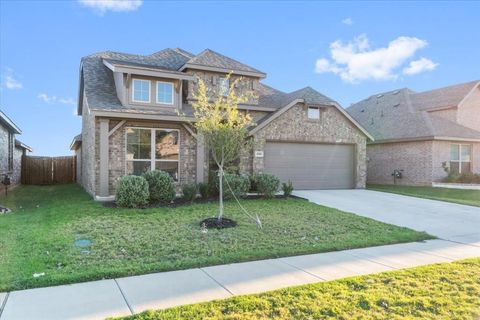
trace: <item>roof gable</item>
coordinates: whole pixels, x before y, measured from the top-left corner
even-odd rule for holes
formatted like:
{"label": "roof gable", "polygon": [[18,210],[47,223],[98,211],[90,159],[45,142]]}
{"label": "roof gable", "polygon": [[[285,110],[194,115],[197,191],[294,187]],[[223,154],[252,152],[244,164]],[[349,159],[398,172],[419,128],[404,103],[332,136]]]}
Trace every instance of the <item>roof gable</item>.
{"label": "roof gable", "polygon": [[231,72],[253,76],[264,78],[266,76],[265,73],[247,65],[209,49],[206,49],[196,56],[190,59],[182,68],[183,69],[191,68],[192,69],[204,69],[205,67],[210,68],[216,68],[225,72]]}

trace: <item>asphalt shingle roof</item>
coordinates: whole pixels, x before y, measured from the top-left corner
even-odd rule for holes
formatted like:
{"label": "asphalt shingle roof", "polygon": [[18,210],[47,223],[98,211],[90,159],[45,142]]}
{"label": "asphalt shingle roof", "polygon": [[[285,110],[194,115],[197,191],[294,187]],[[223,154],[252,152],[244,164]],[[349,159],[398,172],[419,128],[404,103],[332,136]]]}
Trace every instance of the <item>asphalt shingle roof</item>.
{"label": "asphalt shingle roof", "polygon": [[440,117],[426,110],[443,107],[456,106],[479,81],[476,81],[420,93],[415,92],[407,88],[376,94],[349,107],[345,110],[355,119],[374,137],[375,141],[388,140],[411,139],[436,136],[475,139],[480,139],[480,132]]}
{"label": "asphalt shingle roof", "polygon": [[[126,65],[148,67],[177,72],[186,64],[207,65],[221,68],[260,73],[260,71],[208,49],[196,56],[180,48],[174,49],[165,49],[150,55],[138,55],[108,51],[93,54],[82,58],[85,95],[90,109],[149,114],[177,115],[176,111],[163,109],[154,111],[135,109],[123,106],[117,96],[113,75],[112,71],[103,64],[103,60],[112,63],[120,63]],[[280,109],[296,99],[304,99],[306,103],[331,105],[337,102],[308,87],[290,93],[286,93],[263,84],[260,84],[258,89],[259,93],[259,107],[269,108],[273,111]],[[190,105],[183,105],[183,111],[186,116],[193,116],[193,111]]]}
{"label": "asphalt shingle roof", "polygon": [[189,65],[193,65],[215,67],[235,71],[244,71],[264,74],[263,72],[242,63],[238,61],[223,55],[214,51],[210,49],[205,49],[204,51],[190,59],[187,63]]}

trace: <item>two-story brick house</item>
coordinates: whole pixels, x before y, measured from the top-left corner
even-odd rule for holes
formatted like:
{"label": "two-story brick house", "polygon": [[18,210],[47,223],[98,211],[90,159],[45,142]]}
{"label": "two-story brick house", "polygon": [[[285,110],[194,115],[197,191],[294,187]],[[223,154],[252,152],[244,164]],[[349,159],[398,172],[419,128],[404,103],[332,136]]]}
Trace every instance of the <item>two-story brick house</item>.
{"label": "two-story brick house", "polygon": [[257,97],[238,107],[252,115],[257,124],[250,132],[250,137],[255,140],[253,151],[242,155],[240,165],[242,173],[270,172],[276,174],[284,181],[290,179],[296,188],[303,189],[334,188],[364,188],[366,175],[366,141],[372,137],[333,100],[308,87],[289,93],[282,92],[260,83],[267,77],[265,73],[208,49],[196,55],[181,49],[166,49],[150,55],[138,55],[110,52],[103,52],[90,55],[81,59],[78,112],[82,119],[82,133],[74,138],[71,147],[79,157],[77,180],[92,195],[99,199],[113,198],[118,178],[130,174],[140,174],[148,170],[159,169],[169,172],[178,184],[205,181],[208,174],[208,154],[191,124],[194,120],[191,103],[200,77],[213,92],[224,91],[230,85],[226,75],[231,73],[231,80],[241,77],[235,89],[237,93],[253,90]]}

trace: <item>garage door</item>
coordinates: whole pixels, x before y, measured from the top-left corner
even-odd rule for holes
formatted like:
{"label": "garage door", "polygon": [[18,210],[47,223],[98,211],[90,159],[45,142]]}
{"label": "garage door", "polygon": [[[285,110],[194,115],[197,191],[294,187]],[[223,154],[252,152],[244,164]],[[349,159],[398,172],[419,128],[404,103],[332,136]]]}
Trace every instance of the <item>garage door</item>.
{"label": "garage door", "polygon": [[353,188],[354,184],[354,146],[350,145],[325,144],[288,143],[278,142],[267,142],[265,148],[264,156],[265,172],[271,173],[279,177],[283,183],[291,179],[295,189],[344,189]]}

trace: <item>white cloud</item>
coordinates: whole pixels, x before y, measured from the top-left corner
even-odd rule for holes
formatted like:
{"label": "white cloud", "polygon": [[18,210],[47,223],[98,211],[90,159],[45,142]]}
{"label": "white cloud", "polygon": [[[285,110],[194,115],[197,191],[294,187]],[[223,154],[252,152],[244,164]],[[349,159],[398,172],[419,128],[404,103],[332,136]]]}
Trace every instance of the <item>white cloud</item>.
{"label": "white cloud", "polygon": [[370,79],[377,80],[385,80],[396,79],[398,76],[398,69],[414,56],[417,51],[423,48],[427,45],[427,41],[412,37],[399,37],[391,41],[388,46],[372,49],[366,35],[360,35],[352,41],[347,43],[338,40],[330,44],[330,52],[332,60],[321,58],[316,61],[315,72],[320,73],[333,73],[339,75],[345,82],[357,82]]}
{"label": "white cloud", "polygon": [[46,103],[58,103],[71,105],[75,105],[76,103],[76,101],[74,99],[70,98],[60,98],[54,95],[52,96],[47,95],[49,94],[44,93],[40,93],[37,97]]}
{"label": "white cloud", "polygon": [[121,12],[134,11],[138,9],[142,4],[144,0],[78,0],[78,2],[85,6],[93,9],[101,15],[108,11]]}
{"label": "white cloud", "polygon": [[10,90],[18,90],[23,88],[23,84],[17,79],[17,76],[13,70],[13,69],[6,67],[2,73],[1,82],[1,87],[3,87]]}
{"label": "white cloud", "polygon": [[408,75],[413,75],[421,73],[427,71],[431,71],[435,69],[438,65],[438,63],[434,63],[434,62],[426,58],[423,57],[418,60],[412,61],[411,61],[409,65],[402,70],[403,74]]}
{"label": "white cloud", "polygon": [[343,19],[341,22],[346,25],[351,26],[349,25],[353,25],[353,21],[351,17],[346,17],[348,18]]}

